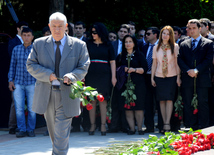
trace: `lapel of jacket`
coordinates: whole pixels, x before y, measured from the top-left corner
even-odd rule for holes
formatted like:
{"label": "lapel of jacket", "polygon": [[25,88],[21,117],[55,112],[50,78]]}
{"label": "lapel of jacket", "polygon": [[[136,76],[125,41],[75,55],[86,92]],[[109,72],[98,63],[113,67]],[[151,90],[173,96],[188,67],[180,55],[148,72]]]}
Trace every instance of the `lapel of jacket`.
{"label": "lapel of jacket", "polygon": [[67,34],[66,41],[66,42],[63,49],[62,56],[61,55],[60,66],[66,58],[67,56],[70,52],[71,51],[73,42]]}
{"label": "lapel of jacket", "polygon": [[53,62],[55,63],[55,54],[53,45],[52,36],[48,37],[48,38],[46,42],[45,47],[49,54]]}

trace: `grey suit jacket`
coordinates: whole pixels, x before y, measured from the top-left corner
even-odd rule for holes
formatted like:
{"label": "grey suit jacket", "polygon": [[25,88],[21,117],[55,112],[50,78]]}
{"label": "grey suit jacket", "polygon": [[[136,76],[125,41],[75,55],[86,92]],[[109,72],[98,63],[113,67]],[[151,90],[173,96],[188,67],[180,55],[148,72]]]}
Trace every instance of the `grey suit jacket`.
{"label": "grey suit jacket", "polygon": [[[46,111],[49,102],[51,90],[51,83],[49,80],[50,75],[54,72],[55,68],[55,54],[54,50],[52,36],[45,37],[39,38],[34,41],[32,50],[28,58],[26,66],[28,71],[31,75],[37,79],[35,87],[35,92],[33,102],[33,111],[40,114],[44,114]],[[68,36],[62,53],[59,69],[60,78],[67,76],[74,83],[83,79],[87,72],[90,62],[89,56],[85,42],[73,37]],[[80,114],[80,100],[78,99],[72,100],[69,96],[71,90],[71,86],[66,86],[60,80],[61,84],[61,101],[63,105],[64,112],[67,117],[72,117],[76,116]]]}

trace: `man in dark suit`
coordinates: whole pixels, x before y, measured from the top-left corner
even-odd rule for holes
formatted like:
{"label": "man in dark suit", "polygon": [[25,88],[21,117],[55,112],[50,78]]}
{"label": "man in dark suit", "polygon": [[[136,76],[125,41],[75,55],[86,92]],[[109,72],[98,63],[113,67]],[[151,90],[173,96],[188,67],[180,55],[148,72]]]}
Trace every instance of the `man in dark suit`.
{"label": "man in dark suit", "polygon": [[[200,35],[201,27],[200,23],[197,19],[189,20],[189,30],[191,38],[186,40],[181,43],[178,58],[178,64],[181,70],[181,81],[182,79],[181,91],[184,104],[184,121],[185,127],[189,128],[190,126],[194,130],[204,128],[209,126],[209,116],[208,93],[208,88],[211,87],[210,66],[212,62],[213,56],[213,42],[205,38]],[[196,77],[196,89],[198,104],[197,109],[198,107],[198,114],[193,114],[194,107],[190,104],[193,98],[194,90],[194,80]]]}
{"label": "man in dark suit", "polygon": [[[147,91],[145,109],[145,121],[144,123],[146,127],[146,129],[144,132],[148,133],[150,132],[154,132],[154,118],[155,94],[154,88],[151,84],[151,75],[152,59],[153,47],[158,44],[159,32],[160,32],[158,28],[156,27],[149,27],[146,32],[145,35],[146,35],[146,39],[148,42],[146,45],[142,46],[142,45],[139,47],[142,52],[143,52],[147,60],[148,66],[148,70],[145,76],[146,76],[146,85]],[[161,116],[160,118],[162,118]],[[159,119],[159,116],[158,117]]]}
{"label": "man in dark suit", "polygon": [[[68,151],[69,147],[69,138],[72,118],[80,114],[80,102],[79,98],[72,99],[68,96],[71,92],[71,84],[81,80],[85,77],[90,63],[89,55],[87,50],[86,43],[76,38],[69,36],[65,34],[65,30],[67,26],[67,21],[66,17],[62,13],[56,12],[51,15],[49,19],[49,26],[51,31],[51,35],[46,37],[42,37],[35,40],[30,54],[27,60],[27,69],[30,74],[37,79],[35,86],[35,90],[33,102],[33,111],[40,114],[44,114],[46,121],[53,148],[52,155],[66,155]],[[58,81],[58,78],[63,78],[63,80]]]}
{"label": "man in dark suit", "polygon": [[11,40],[9,40],[8,45],[8,52],[10,56],[12,55],[12,51],[14,47],[23,43],[23,41],[21,37],[21,32],[23,28],[24,27],[28,27],[28,23],[25,22],[25,21],[21,21],[16,24],[17,29],[17,33],[15,37]]}
{"label": "man in dark suit", "polygon": [[[82,125],[84,132],[88,132],[90,128],[90,126],[89,111],[85,108],[87,107],[84,107],[80,110],[82,110],[81,115],[73,118],[72,121],[72,127],[71,132],[80,132],[80,126],[82,122]],[[88,38],[84,37],[84,32],[86,31],[86,27],[85,23],[82,22],[82,21],[78,21],[74,23],[74,36],[81,40],[85,42],[88,40],[86,39]]]}
{"label": "man in dark suit", "polygon": [[115,53],[116,57],[122,50],[122,43],[124,36],[130,33],[130,29],[128,25],[126,24],[122,24],[119,28],[118,33],[117,31],[118,36],[118,40],[112,42],[112,43]]}
{"label": "man in dark suit", "polygon": [[[21,37],[21,32],[23,28],[24,27],[28,27],[28,23],[25,22],[25,21],[21,21],[16,24],[17,32],[16,36],[13,39],[9,40],[8,45],[8,53],[11,58],[12,52],[14,47],[18,45],[23,44],[23,41]],[[13,94],[12,96],[12,101],[10,110],[9,119],[9,124],[8,122],[9,130],[9,134],[15,134],[16,130],[16,115],[14,102],[13,98]]]}
{"label": "man in dark suit", "polygon": [[[119,110],[119,107],[117,99],[119,98],[118,95],[122,95],[118,93],[117,87],[114,87],[114,91],[113,93],[111,106],[112,110],[112,117],[110,127],[108,131],[106,132],[111,132],[109,133],[121,131],[126,132],[128,131],[128,125],[125,114],[125,110]],[[129,34],[130,30],[129,26],[126,24],[122,24],[119,29],[118,32],[118,40],[112,42],[112,43],[115,53],[116,58],[117,56],[122,50],[122,42],[125,35]]]}

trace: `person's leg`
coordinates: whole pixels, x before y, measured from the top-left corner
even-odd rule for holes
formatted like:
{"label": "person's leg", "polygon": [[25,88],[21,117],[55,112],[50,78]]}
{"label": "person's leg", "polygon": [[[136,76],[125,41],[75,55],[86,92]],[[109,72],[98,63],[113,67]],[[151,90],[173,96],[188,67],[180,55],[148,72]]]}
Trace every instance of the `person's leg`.
{"label": "person's leg", "polygon": [[96,117],[96,101],[92,101],[91,103],[93,107],[89,112],[89,114],[91,125],[89,132],[91,132],[95,131],[96,127],[95,123]]}
{"label": "person's leg", "polygon": [[171,117],[173,109],[173,102],[169,100],[167,100],[166,103],[166,108],[165,112],[166,112],[165,124],[165,128],[166,130],[170,130],[171,129],[170,122]]}
{"label": "person's leg", "polygon": [[9,133],[11,134],[15,134],[16,127],[17,123],[16,118],[16,114],[14,100],[13,96],[13,92],[11,92],[11,100],[12,100],[10,109],[9,120],[8,125],[9,129]]}
{"label": "person's leg", "polygon": [[50,135],[53,147],[52,155],[67,155],[67,154],[69,147],[69,137],[70,133],[71,123],[72,118],[70,117],[66,117],[64,113],[63,107],[60,101],[61,100],[61,96],[60,91],[54,91],[52,90],[50,98],[50,103],[49,101],[48,107],[45,113],[45,116],[47,123],[48,130]]}
{"label": "person's leg", "polygon": [[135,113],[135,117],[137,122],[138,130],[139,131],[143,130],[142,129],[143,119],[143,110],[136,110]]}
{"label": "person's leg", "polygon": [[26,127],[25,116],[24,112],[25,104],[25,91],[22,85],[15,84],[16,89],[15,89],[13,93],[15,106],[16,110],[16,111],[17,124],[19,131],[26,132]]}
{"label": "person's leg", "polygon": [[184,105],[184,110],[183,108],[184,114],[183,112],[184,116],[184,124],[186,128],[191,128],[189,127],[196,129],[198,128],[197,123],[198,125],[197,120],[197,115],[194,115],[193,112],[194,108],[191,104],[192,98],[193,98],[194,88],[192,87],[183,87],[181,93],[182,91],[182,98]]}
{"label": "person's leg", "polygon": [[33,101],[34,92],[35,84],[33,84],[31,85],[25,86],[26,95],[27,99],[27,103],[28,115],[27,128],[27,132],[31,132],[34,131],[36,124],[36,113],[32,111],[32,107]]}
{"label": "person's leg", "polygon": [[126,118],[130,128],[130,132],[131,131],[135,132],[135,127],[134,116],[134,112],[130,110],[126,110],[125,112],[126,114]]}
{"label": "person's leg", "polygon": [[145,113],[145,119],[144,123],[146,127],[145,133],[146,132],[153,132],[154,130],[154,99],[155,95],[154,88],[151,84],[151,76],[150,74],[146,74],[146,80],[145,78],[146,82],[146,96]]}
{"label": "person's leg", "polygon": [[209,127],[209,111],[208,96],[208,88],[204,87],[205,88],[199,88],[197,89],[198,101],[198,114],[195,115],[198,115],[198,128],[201,129],[208,127]]}
{"label": "person's leg", "polygon": [[99,102],[100,109],[101,119],[101,132],[106,132],[106,127],[105,124],[106,126],[106,121],[107,107],[107,102],[105,99],[103,102]]}
{"label": "person's leg", "polygon": [[166,101],[160,101],[160,109],[163,121],[164,124],[166,124]]}

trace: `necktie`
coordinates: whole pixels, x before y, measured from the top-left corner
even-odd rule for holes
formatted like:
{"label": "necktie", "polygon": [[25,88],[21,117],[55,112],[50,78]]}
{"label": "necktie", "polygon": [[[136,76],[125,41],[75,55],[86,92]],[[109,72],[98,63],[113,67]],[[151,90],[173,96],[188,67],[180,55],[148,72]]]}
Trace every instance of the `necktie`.
{"label": "necktie", "polygon": [[59,67],[61,56],[61,55],[60,51],[59,46],[61,43],[60,41],[55,41],[55,42],[57,46],[55,54],[55,73],[58,78],[59,76]]}
{"label": "necktie", "polygon": [[194,39],[192,42],[192,52],[196,47],[196,46],[195,42],[198,40]]}
{"label": "necktie", "polygon": [[147,57],[148,71],[152,71],[151,70],[153,59],[152,60],[153,49],[154,45],[150,45],[150,48],[149,53]]}

